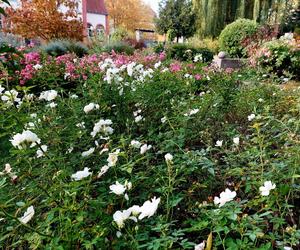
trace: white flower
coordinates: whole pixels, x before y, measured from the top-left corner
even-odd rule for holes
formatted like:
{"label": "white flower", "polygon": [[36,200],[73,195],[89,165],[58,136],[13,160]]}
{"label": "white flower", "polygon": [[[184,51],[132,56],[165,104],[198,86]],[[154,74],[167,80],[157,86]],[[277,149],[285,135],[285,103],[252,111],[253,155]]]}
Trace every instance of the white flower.
{"label": "white flower", "polygon": [[6,89],[4,88],[3,88],[0,84],[0,94]]}
{"label": "white flower", "polygon": [[194,250],[204,250],[205,248],[205,243],[203,240],[203,242],[195,246]]}
{"label": "white flower", "polygon": [[145,144],[141,146],[140,150],[140,154],[144,154],[145,153],[153,147],[150,145]]}
{"label": "white flower", "polygon": [[199,111],[199,109],[193,109],[191,110],[187,113],[184,114],[184,116],[190,116],[198,113]]}
{"label": "white flower", "polygon": [[140,148],[141,147],[141,143],[140,142],[136,140],[132,140],[131,142],[131,146],[135,148]]}
{"label": "white flower", "polygon": [[87,177],[93,174],[91,173],[93,172],[89,172],[90,169],[86,167],[85,167],[83,171],[79,171],[74,174],[71,175],[71,178],[76,181],[82,180],[82,179]]}
{"label": "white flower", "polygon": [[95,109],[97,110],[101,107],[99,105],[94,103],[91,103],[89,104],[84,107],[84,111],[86,114],[90,112]]}
{"label": "white flower", "polygon": [[128,209],[132,214],[134,216],[136,216],[140,214],[141,213],[141,209],[140,206],[135,205],[133,206]]}
{"label": "white flower", "polygon": [[123,234],[119,231],[118,230],[116,234],[117,238],[120,238],[122,235]]}
{"label": "white flower", "polygon": [[154,66],[155,69],[158,69],[161,65],[162,64],[160,60],[159,62],[155,63]]}
{"label": "white flower", "polygon": [[253,121],[251,120],[255,119],[256,115],[255,117],[255,114],[252,114],[248,116],[248,121]]}
{"label": "white flower", "polygon": [[78,123],[77,122],[76,127],[83,129],[85,129],[85,122],[80,122],[82,123]]}
{"label": "white flower", "polygon": [[168,153],[163,157],[165,157],[165,161],[168,162],[172,162],[173,158],[173,156],[169,153]]}
{"label": "white flower", "polygon": [[98,174],[97,178],[98,177],[99,178],[103,175],[108,171],[110,167],[106,165],[104,166],[103,166]]}
{"label": "white flower", "polygon": [[239,145],[240,141],[240,138],[239,137],[235,137],[233,140],[234,144]]}
{"label": "white flower", "polygon": [[262,185],[259,189],[261,193],[262,196],[267,196],[269,195],[271,190],[276,188],[276,184],[272,184],[272,182],[270,181],[265,181],[263,187]]}
{"label": "white flower", "polygon": [[33,95],[35,94],[25,94],[23,100],[25,100],[29,101],[33,100],[35,96]]}
{"label": "white flower", "polygon": [[47,148],[48,149],[47,145],[42,145],[40,150],[39,148],[36,153],[37,154],[37,158],[43,157],[45,152],[47,152]]}
{"label": "white flower", "polygon": [[30,117],[34,119],[37,118],[37,114],[36,113],[32,113],[31,115],[30,113]]}
{"label": "white flower", "polygon": [[198,61],[202,62],[203,60],[202,54],[199,54],[194,57],[194,62],[198,62]]}
{"label": "white flower", "polygon": [[71,76],[71,74],[70,73],[66,73],[65,72],[64,77],[65,80]]}
{"label": "white flower", "polygon": [[216,142],[215,146],[218,147],[222,147],[223,143],[223,140],[220,140],[216,141]]}
{"label": "white flower", "polygon": [[132,188],[132,183],[127,181],[126,179],[124,186],[125,184],[126,189],[129,190]]}
{"label": "white flower", "polygon": [[119,195],[125,194],[124,193],[126,190],[126,186],[121,184],[117,181],[116,180],[116,184],[110,185],[110,187],[109,187],[112,193],[116,193],[114,194]]}
{"label": "white flower", "polygon": [[143,116],[139,115],[135,117],[135,122],[137,123],[141,121],[142,119],[143,121]]}
{"label": "white flower", "polygon": [[32,67],[36,70],[42,69],[43,66],[39,64],[37,64]]}
{"label": "white flower", "polygon": [[18,92],[15,90],[11,90],[9,91],[5,91],[2,95],[1,97],[2,101],[6,102],[8,105],[12,105],[14,101],[15,102],[20,103],[22,99],[18,98]]}
{"label": "white flower", "polygon": [[293,250],[293,248],[291,247],[286,246],[285,245],[284,250]]}
{"label": "white flower", "polygon": [[120,152],[119,148],[118,150],[117,150],[113,153],[109,153],[109,156],[107,160],[109,168],[110,167],[111,167],[115,166],[118,160],[118,156]]}
{"label": "white flower", "polygon": [[58,105],[56,103],[52,102],[46,106],[49,106],[50,108],[54,108]]}
{"label": "white flower", "polygon": [[133,74],[133,70],[136,64],[137,63],[133,62],[127,65],[127,72],[129,76],[132,76]]}
{"label": "white flower", "polygon": [[220,197],[219,199],[219,197],[215,197],[214,200],[214,204],[217,205],[219,204],[219,207],[221,207],[226,203],[233,200],[235,198],[236,194],[236,192],[234,191],[232,191],[227,188],[225,191],[221,192]]}
{"label": "white flower", "polygon": [[10,164],[8,162],[6,165],[5,163],[5,167],[4,171],[9,174],[10,172],[11,174],[12,169]]}
{"label": "white flower", "polygon": [[72,153],[72,152],[74,149],[75,148],[71,147],[67,150],[67,153]]}
{"label": "white flower", "polygon": [[150,217],[153,216],[157,209],[160,202],[160,198],[156,199],[156,197],[155,197],[150,201],[146,201],[140,209],[141,213],[138,218],[141,220],[146,217]]}
{"label": "white flower", "polygon": [[31,220],[35,213],[34,208],[35,207],[31,206],[29,207],[28,207],[26,211],[22,217],[20,218],[19,219],[20,222],[24,224],[26,224]]}
{"label": "white flower", "polygon": [[79,98],[78,95],[74,94],[69,97],[72,99],[78,99]]}
{"label": "white flower", "polygon": [[124,226],[124,222],[130,217],[131,213],[131,211],[127,210],[123,210],[125,211],[116,211],[113,215],[113,220],[115,221],[119,228],[123,228]]}
{"label": "white flower", "polygon": [[167,121],[167,117],[163,116],[165,117],[161,118],[161,122],[164,123]]}
{"label": "white flower", "polygon": [[259,102],[263,102],[264,100],[261,98],[258,99]]}
{"label": "white flower", "polygon": [[109,126],[112,125],[112,121],[108,119],[106,120],[101,119],[94,125],[93,132],[91,132],[92,137],[94,137],[100,132],[104,133],[105,135],[110,134],[112,134],[114,130]]}
{"label": "white flower", "polygon": [[127,193],[126,192],[124,196],[125,200],[127,200],[128,202],[129,198],[129,197]]}
{"label": "white flower", "polygon": [[47,90],[49,91],[44,91],[40,94],[39,99],[40,100],[52,101],[56,98],[58,94],[57,95],[57,91],[53,90]]}
{"label": "white flower", "polygon": [[95,149],[96,148],[91,148],[87,151],[82,152],[82,157],[87,157],[92,154],[94,153]]}
{"label": "white flower", "polygon": [[40,143],[40,140],[36,134],[28,130],[24,131],[23,130],[22,134],[19,133],[13,136],[14,137],[10,140],[13,146],[19,149],[23,149],[24,144],[26,143],[30,143],[32,147],[36,145],[36,143]]}

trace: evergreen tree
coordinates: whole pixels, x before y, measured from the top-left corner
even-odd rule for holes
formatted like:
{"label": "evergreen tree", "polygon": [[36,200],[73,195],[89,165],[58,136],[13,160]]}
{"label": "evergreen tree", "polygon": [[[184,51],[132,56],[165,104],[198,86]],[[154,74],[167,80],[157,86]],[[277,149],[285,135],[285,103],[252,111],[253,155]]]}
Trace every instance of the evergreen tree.
{"label": "evergreen tree", "polygon": [[196,23],[196,16],[193,10],[192,6],[192,2],[188,0],[165,0],[160,3],[159,12],[159,17],[155,21],[157,30],[159,34],[169,34],[171,41],[175,38],[178,40],[181,37],[187,38],[193,36],[196,30],[195,21]]}

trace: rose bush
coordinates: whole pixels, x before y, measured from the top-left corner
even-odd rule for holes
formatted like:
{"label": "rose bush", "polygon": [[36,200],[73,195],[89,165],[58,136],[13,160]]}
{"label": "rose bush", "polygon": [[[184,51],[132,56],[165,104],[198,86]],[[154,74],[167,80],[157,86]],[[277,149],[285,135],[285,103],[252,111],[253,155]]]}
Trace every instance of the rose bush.
{"label": "rose bush", "polygon": [[[51,58],[33,54],[26,55],[21,64],[32,65],[23,86],[13,88],[4,77],[0,89],[0,172],[0,245],[8,249],[205,249],[274,249],[290,249],[299,247],[299,181],[300,152],[299,141],[299,89],[283,90],[276,85],[259,83],[256,72],[249,69],[237,72],[229,69],[225,71],[195,63],[184,63],[164,60],[164,54],[147,56],[102,55],[85,57],[80,60],[73,55]],[[54,85],[41,92],[31,93],[29,86],[42,81],[49,82]],[[79,81],[73,88],[63,88],[73,78]],[[53,84],[55,78],[59,84]]]}

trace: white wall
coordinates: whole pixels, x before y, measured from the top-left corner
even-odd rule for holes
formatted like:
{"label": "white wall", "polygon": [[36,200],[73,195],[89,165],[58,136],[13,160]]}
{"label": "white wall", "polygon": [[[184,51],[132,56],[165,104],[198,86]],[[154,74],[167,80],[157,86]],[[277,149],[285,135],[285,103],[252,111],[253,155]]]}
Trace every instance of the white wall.
{"label": "white wall", "polygon": [[96,14],[88,13],[87,14],[87,23],[91,24],[93,26],[94,30],[98,24],[100,24],[104,26],[105,29],[106,25],[106,20],[105,15]]}

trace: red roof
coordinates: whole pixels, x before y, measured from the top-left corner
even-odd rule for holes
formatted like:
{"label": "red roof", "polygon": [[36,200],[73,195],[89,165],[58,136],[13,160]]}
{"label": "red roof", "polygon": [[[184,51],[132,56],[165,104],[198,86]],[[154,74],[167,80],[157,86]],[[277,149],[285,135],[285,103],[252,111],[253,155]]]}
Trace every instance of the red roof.
{"label": "red roof", "polygon": [[104,0],[87,0],[87,12],[90,13],[106,15],[108,15],[108,14],[107,10],[105,6]]}

